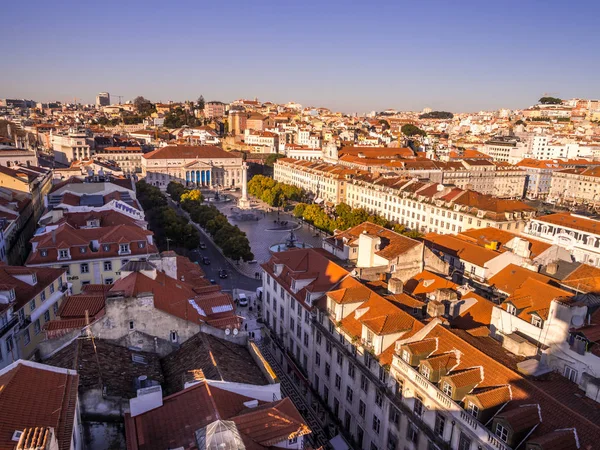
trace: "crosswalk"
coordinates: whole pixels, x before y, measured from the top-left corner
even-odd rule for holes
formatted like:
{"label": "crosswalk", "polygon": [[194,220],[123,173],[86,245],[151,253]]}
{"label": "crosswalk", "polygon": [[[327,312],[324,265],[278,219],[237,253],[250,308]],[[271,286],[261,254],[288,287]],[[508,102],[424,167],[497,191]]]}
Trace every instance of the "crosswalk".
{"label": "crosswalk", "polygon": [[263,339],[257,343],[263,355],[277,375],[280,381],[282,395],[290,398],[307,422],[312,432],[306,439],[313,448],[330,448],[329,441],[325,430],[323,427],[323,422],[307,403],[304,397],[297,386],[281,366],[273,354],[272,354],[266,339]]}

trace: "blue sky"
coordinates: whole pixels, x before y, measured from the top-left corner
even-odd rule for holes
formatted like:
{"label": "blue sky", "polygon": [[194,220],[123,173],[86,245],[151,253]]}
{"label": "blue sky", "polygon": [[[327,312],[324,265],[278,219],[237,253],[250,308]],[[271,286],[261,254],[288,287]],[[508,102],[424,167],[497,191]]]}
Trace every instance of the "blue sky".
{"label": "blue sky", "polygon": [[426,107],[457,112],[530,106],[545,92],[564,97],[600,98],[600,28],[600,2],[590,1],[427,1],[275,1],[135,1],[131,0],[92,2],[65,0],[57,2],[11,2],[0,8],[4,33],[0,43],[0,98],[29,98],[41,101],[79,98],[83,102],[93,102],[97,92],[106,91],[131,99],[139,94],[154,101],[195,99],[202,93],[207,100],[231,101],[237,98],[254,98],[279,102],[295,101],[307,106],[324,106],[349,113],[393,108],[416,111]]}

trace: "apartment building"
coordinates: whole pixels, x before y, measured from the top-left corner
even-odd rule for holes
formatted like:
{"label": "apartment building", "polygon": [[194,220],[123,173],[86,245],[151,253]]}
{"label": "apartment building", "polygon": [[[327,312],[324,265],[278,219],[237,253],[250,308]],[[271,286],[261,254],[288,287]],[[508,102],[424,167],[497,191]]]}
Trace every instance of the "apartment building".
{"label": "apartment building", "polygon": [[288,158],[280,158],[274,165],[274,173],[273,177],[277,181],[297,186],[313,194],[316,199],[320,199],[333,204],[337,204],[346,201],[346,186],[351,176],[360,172],[356,170],[324,163],[309,161],[300,161]]}
{"label": "apartment building", "polygon": [[525,236],[530,236],[542,241],[547,242],[565,249],[572,255],[572,259],[577,262],[582,262],[593,266],[600,267],[600,221],[598,220],[574,214],[566,213],[556,213],[549,215],[533,218],[527,225],[523,232]]}
{"label": "apartment building", "polygon": [[280,152],[286,155],[287,158],[298,160],[319,161],[322,157],[322,149],[314,149],[307,146],[300,145],[296,144],[286,144],[282,145],[280,144]]}
{"label": "apartment building", "polygon": [[518,137],[496,137],[486,142],[482,150],[482,152],[490,156],[496,161],[505,162],[511,164],[515,164],[527,156],[529,149],[526,143],[522,143]]}
{"label": "apartment building", "polygon": [[311,386],[331,414],[337,418],[357,449],[386,448],[388,431],[392,425],[389,417],[399,420],[401,413],[393,405],[398,386],[388,373],[395,341],[400,337],[412,335],[424,326],[390,301],[372,291],[350,276],[346,270],[331,261],[322,250],[300,249],[275,254],[268,263],[264,263],[262,319],[269,328],[275,356],[285,359],[288,366],[299,373],[306,386]]}
{"label": "apartment building", "polygon": [[2,285],[0,296],[0,369],[20,359],[30,359],[41,341],[45,339],[43,331],[45,325],[55,318],[68,290],[65,269],[41,268],[31,268],[15,266],[0,265],[0,281]]}
{"label": "apartment building", "polygon": [[101,159],[113,162],[122,169],[123,174],[127,175],[138,174],[142,172],[142,160],[143,152],[141,147],[128,147],[123,146],[119,147],[106,147],[96,152],[95,157]]}
{"label": "apartment building", "polygon": [[0,165],[6,167],[11,167],[19,165],[28,166],[38,166],[38,158],[36,152],[23,149],[24,148],[10,147],[0,145]]}
{"label": "apartment building", "polygon": [[10,167],[0,166],[0,186],[11,190],[25,193],[30,195],[35,219],[37,222],[45,207],[45,198],[52,187],[52,171],[48,169],[35,166],[18,164]]}
{"label": "apartment building", "polygon": [[517,166],[526,172],[525,197],[529,199],[546,199],[550,192],[553,173],[562,168],[558,160],[539,160],[526,158],[517,163]]}
{"label": "apartment building", "polygon": [[279,148],[279,136],[275,133],[267,131],[255,131],[247,128],[244,132],[244,143],[250,146],[254,146],[256,151],[262,153],[277,153]]}
{"label": "apartment building", "polygon": [[600,167],[593,166],[582,168],[573,168],[562,170],[557,170],[552,173],[550,191],[548,195],[548,200],[552,202],[571,204],[580,204],[596,205],[600,204]]}
{"label": "apartment building", "polygon": [[[528,450],[550,449],[559,442],[568,449],[593,448],[594,441],[600,437],[600,427],[596,424],[597,408],[573,399],[579,388],[566,379],[553,380],[552,384],[525,378],[512,366],[514,360],[500,344],[488,336],[484,326],[467,331],[448,329],[438,317],[424,325],[398,306],[397,295],[382,297],[361,283],[317,250],[290,250],[276,254],[264,265],[262,317],[270,332],[271,349],[311,396],[316,395],[332,417],[337,418],[340,429],[354,448],[366,450],[406,448],[410,450],[440,448],[463,450],[509,450],[522,447]],[[424,280],[424,286],[431,288],[430,280]],[[470,299],[475,294],[466,294],[462,299]],[[483,301],[487,310],[490,302]]]}
{"label": "apartment building", "polygon": [[64,164],[68,164],[75,160],[90,159],[93,155],[93,151],[88,140],[88,132],[85,130],[80,130],[72,128],[65,132],[53,134],[55,133],[50,133],[50,143],[54,156],[55,161]]}
{"label": "apartment building", "polygon": [[153,233],[136,226],[124,225],[78,229],[67,223],[63,223],[55,227],[44,229],[31,240],[32,250],[25,264],[29,267],[41,267],[60,268],[67,271],[67,279],[72,285],[72,291],[76,294],[80,293],[83,286],[90,284],[112,284],[120,277],[122,268],[128,261],[144,260],[159,251],[153,242]]}
{"label": "apartment building", "polygon": [[396,176],[381,176],[377,174],[355,175],[346,185],[346,203],[355,208],[363,208],[372,213],[420,232],[456,233],[473,228],[492,227],[518,232],[523,229],[526,223],[535,213],[535,209],[517,200],[501,199],[469,190],[463,190],[456,187],[427,182],[423,182]]}
{"label": "apartment building", "polygon": [[204,116],[209,119],[216,118],[220,119],[224,117],[226,112],[226,106],[223,102],[217,101],[211,101],[205,103]]}
{"label": "apartment building", "polygon": [[148,183],[165,190],[170,181],[174,181],[186,185],[209,186],[219,185],[225,187],[240,187],[242,182],[242,158],[240,154],[228,152],[218,147],[207,145],[203,146],[170,145],[142,155],[142,175]]}

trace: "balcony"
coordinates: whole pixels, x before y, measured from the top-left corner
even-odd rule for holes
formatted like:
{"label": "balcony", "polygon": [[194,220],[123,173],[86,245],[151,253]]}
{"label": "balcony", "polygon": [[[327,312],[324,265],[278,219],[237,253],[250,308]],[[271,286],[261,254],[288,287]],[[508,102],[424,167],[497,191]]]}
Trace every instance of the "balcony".
{"label": "balcony", "polygon": [[488,443],[487,448],[501,450],[510,450],[510,447],[501,442],[497,437],[453,400],[438,389],[436,385],[432,383],[406,362],[400,358],[395,357],[393,360],[393,367],[403,374],[406,378],[410,380],[424,393],[425,397],[436,402],[440,405],[439,409],[447,412],[453,416],[454,420],[459,423],[465,431],[470,431],[480,443]]}
{"label": "balcony", "polygon": [[2,337],[14,327],[18,322],[18,316],[14,315],[13,315],[11,319],[4,325],[0,328],[0,338]]}

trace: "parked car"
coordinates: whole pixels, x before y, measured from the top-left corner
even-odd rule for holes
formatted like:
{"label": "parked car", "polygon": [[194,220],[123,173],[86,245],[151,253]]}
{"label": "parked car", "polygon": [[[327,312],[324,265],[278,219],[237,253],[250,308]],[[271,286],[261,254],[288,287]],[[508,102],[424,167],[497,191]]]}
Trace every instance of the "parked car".
{"label": "parked car", "polygon": [[205,243],[204,242],[200,242],[199,247],[201,249],[205,249],[207,248]]}
{"label": "parked car", "polygon": [[206,265],[210,265],[211,263],[209,258],[207,257],[203,257],[202,260],[203,264]]}
{"label": "parked car", "polygon": [[213,279],[210,279],[210,283],[213,285],[217,284],[215,283],[217,282]]}
{"label": "parked car", "polygon": [[219,271],[219,278],[224,279],[228,277],[228,274],[226,270],[222,269],[220,270]]}
{"label": "parked car", "polygon": [[248,300],[245,294],[241,293],[238,298],[239,300],[239,306],[248,306]]}

